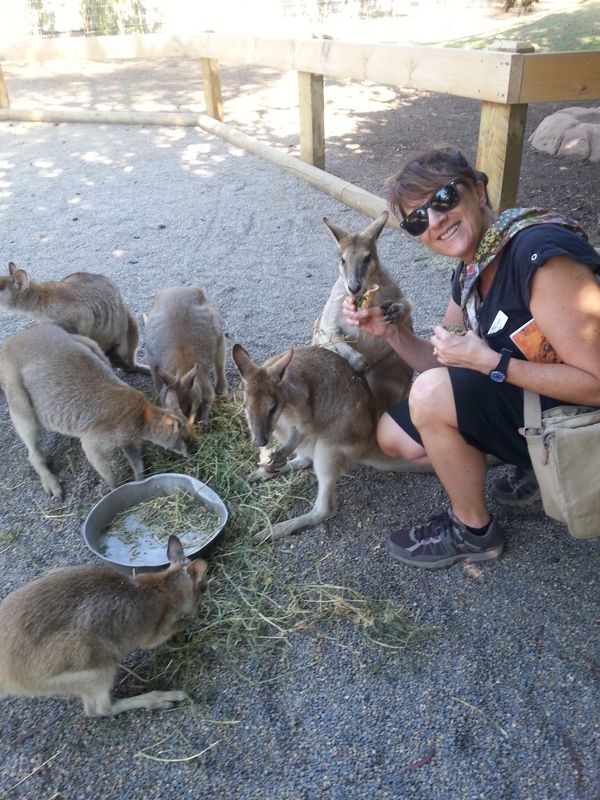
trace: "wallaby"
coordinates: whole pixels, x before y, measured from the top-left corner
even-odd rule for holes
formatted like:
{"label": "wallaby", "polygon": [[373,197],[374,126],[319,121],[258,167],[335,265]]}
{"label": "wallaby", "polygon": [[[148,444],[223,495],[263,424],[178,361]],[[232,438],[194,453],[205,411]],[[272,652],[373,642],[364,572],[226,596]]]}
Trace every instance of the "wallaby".
{"label": "wallaby", "polygon": [[[243,379],[245,412],[253,441],[259,447],[265,448],[273,434],[281,446],[250,477],[251,481],[265,480],[276,475],[312,466],[318,481],[318,492],[314,507],[303,515],[276,524],[256,535],[259,540],[278,539],[302,528],[314,526],[336,513],[336,480],[347,470],[359,463],[382,469],[400,471],[432,471],[428,466],[421,467],[405,460],[386,457],[376,443],[377,408],[374,398],[364,377],[356,373],[338,353],[319,346],[292,348],[267,360],[263,365],[257,365],[240,344],[235,344],[232,353],[233,359]],[[296,456],[288,462],[288,457],[295,452]]]}
{"label": "wallaby", "polygon": [[337,242],[340,254],[339,275],[330,293],[322,312],[313,325],[313,344],[325,345],[345,358],[355,371],[363,373],[375,397],[379,417],[393,404],[402,400],[407,396],[412,381],[413,371],[383,338],[371,334],[349,324],[343,314],[342,307],[345,296],[352,295],[359,307],[363,301],[370,306],[382,306],[389,321],[400,322],[412,331],[411,308],[410,304],[397,284],[380,263],[377,251],[376,242],[387,221],[389,214],[385,210],[360,233],[350,234],[325,217],[323,220]]}
{"label": "wallaby", "polygon": [[192,428],[181,412],[165,410],[151,404],[141,392],[129,386],[117,377],[97,344],[87,337],[70,334],[54,323],[42,323],[13,334],[6,339],[0,351],[0,385],[5,394],[11,419],[17,433],[27,447],[31,464],[40,477],[44,490],[55,497],[62,498],[62,490],[56,477],[48,467],[37,442],[37,430],[41,428],[80,438],[83,450],[90,463],[112,489],[117,483],[110,461],[116,450],[122,447],[138,480],[143,476],[142,441],[149,441],[186,456],[194,439]]}
{"label": "wallaby", "polygon": [[219,314],[208,301],[203,290],[195,286],[173,286],[157,291],[151,312],[145,318],[145,344],[147,357],[161,406],[165,407],[169,388],[174,389],[179,405],[191,424],[195,422],[198,411],[200,423],[205,430],[208,426],[209,413],[215,397],[215,390],[211,381],[211,370],[215,370],[216,394],[223,395],[227,393],[227,382],[225,374],[225,341]]}
{"label": "wallaby", "polygon": [[6,596],[0,603],[0,698],[10,696],[80,696],[87,716],[108,716],[135,709],[166,709],[187,698],[183,691],[152,691],[132,697],[114,699],[111,694],[114,677],[120,661],[136,648],[153,649],[187,625],[185,617],[196,612],[201,599],[208,563],[200,559],[188,561],[178,538],[171,534],[166,552],[171,566],[158,572],[129,575],[107,567],[95,566],[68,567],[52,570]]}
{"label": "wallaby", "polygon": [[139,342],[138,326],[128,309],[116,285],[105,275],[82,272],[73,273],[60,280],[37,283],[30,280],[26,270],[17,267],[12,260],[9,264],[9,277],[0,277],[0,307],[11,312],[25,315],[39,322],[53,322],[69,332],[86,336],[94,340],[109,357],[114,364],[131,372],[149,373],[148,367],[136,363],[136,352]]}

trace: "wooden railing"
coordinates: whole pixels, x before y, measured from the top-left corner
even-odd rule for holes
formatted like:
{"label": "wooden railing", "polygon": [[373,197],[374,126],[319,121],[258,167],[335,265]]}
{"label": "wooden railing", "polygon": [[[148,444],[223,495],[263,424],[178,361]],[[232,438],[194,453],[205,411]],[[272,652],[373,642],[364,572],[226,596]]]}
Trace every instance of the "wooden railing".
{"label": "wooden railing", "polygon": [[[299,78],[299,129],[301,156],[304,161],[320,169],[325,168],[324,77],[348,78],[405,88],[445,93],[482,101],[476,163],[490,177],[488,189],[493,208],[500,209],[513,205],[516,200],[528,103],[590,100],[600,98],[600,52],[535,53],[403,46],[392,44],[364,44],[325,39],[301,40],[233,37],[204,33],[185,37],[157,34],[39,39],[5,45],[0,53],[0,61],[40,61],[50,59],[88,60],[143,59],[173,57],[200,61],[207,114],[222,123],[223,113],[219,65],[260,65],[284,71],[296,70]],[[28,118],[10,110],[9,94],[0,69],[0,117],[48,119],[49,114],[29,112]],[[162,124],[194,124],[173,112],[156,114]],[[123,112],[104,112],[103,121],[123,122]],[[127,116],[128,121],[148,121],[148,113],[132,112]],[[78,119],[76,111],[71,108],[69,119]],[[90,119],[81,109],[80,118]]]}

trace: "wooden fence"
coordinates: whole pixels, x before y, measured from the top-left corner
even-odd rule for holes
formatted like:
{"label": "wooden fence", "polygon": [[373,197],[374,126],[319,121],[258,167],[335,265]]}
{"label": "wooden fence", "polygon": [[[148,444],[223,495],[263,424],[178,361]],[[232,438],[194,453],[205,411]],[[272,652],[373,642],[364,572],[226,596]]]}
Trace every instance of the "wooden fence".
{"label": "wooden fence", "polygon": [[[535,53],[500,50],[467,50],[386,44],[366,44],[324,39],[301,40],[233,37],[206,33],[183,37],[158,34],[40,39],[9,43],[0,52],[0,61],[41,61],[50,59],[93,60],[175,58],[200,60],[207,115],[166,112],[99,112],[83,109],[12,109],[0,66],[0,119],[19,119],[159,123],[165,125],[197,125],[273,161],[349,204],[375,216],[382,207],[382,200],[325,173],[324,77],[337,77],[472,98],[481,101],[480,125],[475,165],[489,175],[489,197],[495,209],[510,207],[516,200],[528,103],[571,101],[575,102],[600,98],[600,52]],[[232,65],[257,65],[298,72],[300,149],[303,162],[255,140],[224,124],[219,64]]]}

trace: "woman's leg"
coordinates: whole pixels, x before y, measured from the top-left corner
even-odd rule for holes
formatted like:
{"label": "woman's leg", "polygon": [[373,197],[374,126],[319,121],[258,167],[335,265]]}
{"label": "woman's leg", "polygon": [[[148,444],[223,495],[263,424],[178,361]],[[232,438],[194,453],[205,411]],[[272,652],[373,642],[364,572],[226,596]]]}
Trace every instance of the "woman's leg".
{"label": "woman's leg", "polygon": [[[421,374],[414,382],[409,398],[410,415],[421,436],[425,453],[448,494],[454,514],[465,525],[475,528],[484,527],[491,519],[485,503],[485,484],[487,469],[486,455],[468,443],[459,431],[453,390],[448,370],[444,368],[436,368]],[[414,447],[420,446],[412,439]]]}

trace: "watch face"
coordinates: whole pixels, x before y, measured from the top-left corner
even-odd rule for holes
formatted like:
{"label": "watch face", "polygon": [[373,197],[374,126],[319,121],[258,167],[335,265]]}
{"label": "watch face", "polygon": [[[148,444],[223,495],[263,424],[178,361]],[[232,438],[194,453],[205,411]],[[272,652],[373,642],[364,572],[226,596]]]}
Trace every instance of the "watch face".
{"label": "watch face", "polygon": [[489,376],[492,381],[500,383],[506,381],[506,375],[504,372],[497,370],[492,370],[489,374]]}

